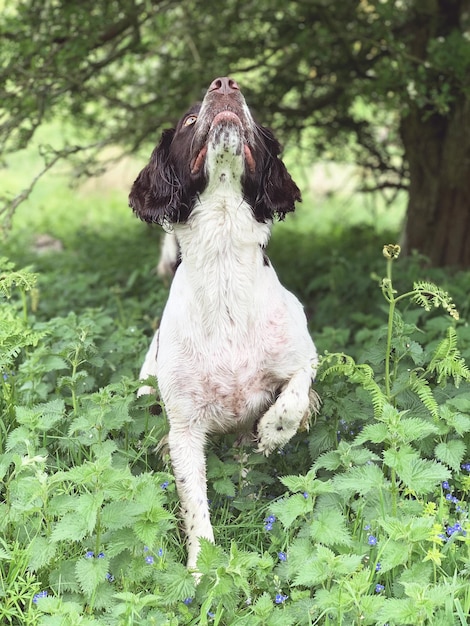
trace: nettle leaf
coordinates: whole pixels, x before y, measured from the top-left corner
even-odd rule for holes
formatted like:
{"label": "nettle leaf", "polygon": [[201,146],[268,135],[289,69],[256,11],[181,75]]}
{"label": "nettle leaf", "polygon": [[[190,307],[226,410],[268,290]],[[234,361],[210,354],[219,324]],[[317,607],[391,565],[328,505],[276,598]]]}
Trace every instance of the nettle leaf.
{"label": "nettle leaf", "polygon": [[260,619],[264,620],[270,616],[274,609],[274,605],[270,595],[265,591],[256,601],[253,607],[254,612],[256,616]]}
{"label": "nettle leaf", "polygon": [[293,495],[282,499],[274,503],[270,506],[270,509],[273,513],[281,522],[285,528],[289,528],[298,517],[306,515],[312,511],[312,501],[300,494],[295,494]]}
{"label": "nettle leaf", "polygon": [[216,492],[221,495],[225,495],[233,498],[236,494],[235,486],[233,482],[228,478],[223,478],[214,481],[213,486]]}
{"label": "nettle leaf", "polygon": [[404,443],[407,443],[420,440],[432,434],[436,434],[438,432],[438,428],[433,424],[423,419],[416,417],[402,417],[394,429],[393,435]]}
{"label": "nettle leaf", "polygon": [[354,443],[358,444],[362,444],[366,442],[379,443],[386,441],[389,436],[389,432],[386,424],[380,422],[371,424],[364,426],[359,435],[355,438]]}
{"label": "nettle leaf", "polygon": [[397,472],[401,480],[408,488],[413,493],[423,495],[431,492],[441,482],[450,478],[451,474],[448,468],[440,463],[413,457],[407,457],[397,466]]}
{"label": "nettle leaf", "polygon": [[335,490],[345,493],[351,497],[357,493],[364,495],[372,491],[383,489],[388,489],[388,484],[384,477],[381,469],[375,464],[371,464],[350,468],[347,472],[338,475],[333,478],[332,483]]}
{"label": "nettle leaf", "polygon": [[221,547],[214,544],[208,540],[200,539],[200,543],[201,549],[198,555],[197,562],[197,568],[202,574],[206,574],[220,567],[227,567],[229,560],[228,555],[223,551]]}
{"label": "nettle leaf", "polygon": [[179,563],[172,563],[171,569],[163,572],[158,572],[157,578],[158,582],[164,590],[164,595],[161,601],[167,605],[184,600],[185,599],[194,597],[195,591],[195,581],[193,576],[186,567]]}
{"label": "nettle leaf", "polygon": [[42,431],[48,431],[57,423],[62,420],[65,410],[65,405],[63,399],[56,399],[49,402],[37,405],[33,407],[16,406],[16,418],[18,423]]}
{"label": "nettle leaf", "polygon": [[427,540],[429,536],[434,523],[434,518],[430,516],[422,517],[414,517],[408,516],[401,518],[388,516],[387,518],[378,520],[378,522],[392,540],[400,541],[406,544]]}
{"label": "nettle leaf", "polygon": [[57,546],[44,537],[36,536],[31,542],[29,546],[28,553],[29,558],[28,567],[29,570],[35,572],[37,571],[49,563],[55,557]]}
{"label": "nettle leaf", "polygon": [[461,440],[452,439],[447,442],[439,443],[435,448],[435,457],[447,465],[453,470],[458,471],[463,460],[466,454],[466,444]]}
{"label": "nettle leaf", "polygon": [[94,592],[101,583],[105,582],[109,566],[109,559],[105,557],[103,558],[87,558],[83,557],[77,561],[75,568],[75,573],[77,581],[83,593],[89,598],[93,595]]}
{"label": "nettle leaf", "polygon": [[310,495],[317,495],[331,492],[332,488],[329,481],[321,480],[315,478],[316,474],[315,470],[311,469],[306,475],[293,476],[293,475],[281,477],[280,480],[291,492],[296,493],[300,492],[303,493],[307,493]]}
{"label": "nettle leaf", "polygon": [[350,546],[352,542],[346,518],[340,511],[332,508],[328,508],[322,510],[317,513],[310,527],[310,534],[313,539],[327,546],[341,545],[344,546]]}

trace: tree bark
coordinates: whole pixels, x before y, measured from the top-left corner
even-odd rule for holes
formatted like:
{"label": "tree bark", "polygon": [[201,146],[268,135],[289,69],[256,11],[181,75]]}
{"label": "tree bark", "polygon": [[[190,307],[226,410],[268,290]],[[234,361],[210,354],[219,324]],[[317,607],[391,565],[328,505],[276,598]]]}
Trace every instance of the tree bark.
{"label": "tree bark", "polygon": [[410,182],[407,217],[404,235],[404,244],[405,252],[416,250],[428,257],[433,265],[470,268],[470,99],[462,97],[454,107],[452,113],[446,118],[435,115],[423,120],[423,110],[415,109],[402,120],[401,133],[410,174]]}
{"label": "tree bark", "polygon": [[[444,266],[470,267],[470,97],[467,90],[454,90],[454,100],[450,102],[450,111],[441,115],[430,107],[419,107],[416,102],[411,101],[409,113],[401,119],[401,135],[409,168],[410,182],[406,225],[404,233],[404,244],[405,252],[416,250],[428,257],[433,265]],[[414,17],[409,21],[408,50],[413,58],[426,62],[429,51],[429,43],[432,38],[444,39],[457,31],[464,32],[468,26],[469,0],[415,0],[412,11]],[[449,80],[447,76],[441,75],[440,81]]]}

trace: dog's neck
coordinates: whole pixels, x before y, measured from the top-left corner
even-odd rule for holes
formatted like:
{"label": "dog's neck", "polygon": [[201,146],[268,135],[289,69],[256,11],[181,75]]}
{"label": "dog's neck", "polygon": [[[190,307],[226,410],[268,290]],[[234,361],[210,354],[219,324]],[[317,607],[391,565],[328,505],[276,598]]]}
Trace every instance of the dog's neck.
{"label": "dog's neck", "polygon": [[181,248],[182,265],[181,270],[185,272],[190,286],[204,315],[208,317],[208,324],[220,324],[225,318],[232,323],[247,323],[250,314],[253,310],[253,302],[266,260],[264,249],[269,239],[271,224],[260,223],[255,220],[251,208],[243,198],[240,188],[236,194],[232,185],[220,183],[217,187],[209,186],[198,198],[187,223],[175,225],[175,229]]}

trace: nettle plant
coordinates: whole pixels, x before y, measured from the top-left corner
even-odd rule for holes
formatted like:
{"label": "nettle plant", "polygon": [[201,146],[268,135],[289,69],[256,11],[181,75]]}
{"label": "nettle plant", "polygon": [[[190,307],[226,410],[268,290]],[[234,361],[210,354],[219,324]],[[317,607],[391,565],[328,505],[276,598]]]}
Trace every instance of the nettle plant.
{"label": "nettle plant", "polygon": [[417,282],[409,292],[397,294],[391,274],[400,248],[385,246],[387,273],[379,283],[386,303],[387,324],[376,330],[364,330],[355,337],[355,356],[325,353],[320,366],[318,386],[324,405],[307,438],[301,434],[284,450],[266,460],[250,450],[230,448],[225,441],[211,448],[208,465],[211,505],[217,544],[203,543],[198,565],[202,574],[199,585],[186,570],[177,525],[178,504],[171,472],[156,450],[167,426],[162,416],[151,415],[149,398],[135,399],[136,384],[128,361],[145,349],[145,341],[131,324],[118,324],[106,311],[91,309],[39,322],[32,311],[36,277],[28,270],[17,271],[6,265],[0,279],[5,300],[0,305],[1,384],[0,501],[0,623],[18,626],[230,624],[238,626],[390,624],[465,625],[470,610],[468,493],[470,489],[470,375],[456,342],[465,329],[448,294],[431,283]]}

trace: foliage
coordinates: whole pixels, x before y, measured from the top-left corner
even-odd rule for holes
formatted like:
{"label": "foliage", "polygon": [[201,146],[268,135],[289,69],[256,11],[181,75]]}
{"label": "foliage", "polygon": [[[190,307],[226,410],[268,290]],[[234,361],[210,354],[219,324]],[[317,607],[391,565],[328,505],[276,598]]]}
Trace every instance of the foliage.
{"label": "foliage", "polygon": [[[342,255],[362,264],[341,282],[335,264],[310,268],[332,287],[315,313],[317,343],[331,350],[323,355],[317,386],[323,400],[322,410],[307,438],[299,435],[282,451],[266,460],[249,449],[232,448],[230,437],[214,443],[209,452],[210,500],[218,545],[205,542],[198,563],[203,576],[198,586],[183,566],[185,556],[176,522],[178,501],[167,457],[154,452],[166,430],[165,420],[152,414],[150,399],[135,399],[136,373],[148,341],[143,335],[149,309],[162,306],[166,289],[151,290],[142,275],[136,283],[106,269],[105,258],[118,265],[120,256],[104,249],[99,279],[90,279],[98,269],[83,238],[79,256],[65,252],[35,259],[40,274],[2,262],[1,328],[17,328],[13,335],[0,334],[2,348],[0,473],[2,497],[0,508],[0,622],[17,626],[74,625],[229,624],[239,625],[286,624],[464,624],[470,608],[468,495],[470,488],[470,377],[465,358],[470,355],[470,335],[445,289],[436,287],[429,273],[421,280],[420,266],[387,258],[385,277],[369,277],[366,269],[382,265],[368,253],[376,239],[358,241],[358,232],[335,242]],[[62,293],[74,267],[76,274],[73,314]],[[366,324],[356,309],[367,291],[369,313]],[[457,294],[467,294],[466,275],[452,281]],[[345,297],[345,306],[331,327],[335,300]],[[109,241],[129,255],[131,246],[112,236]],[[358,299],[347,300],[353,278],[357,283]],[[303,295],[312,308],[312,287],[305,283]],[[395,257],[399,249],[386,246],[387,257]],[[333,337],[344,349],[332,353]],[[397,283],[414,285],[398,292]],[[119,280],[119,290],[108,280]]]}
{"label": "foliage", "polygon": [[[254,3],[167,0],[163,2],[119,0],[93,2],[47,1],[38,6],[33,0],[19,0],[4,7],[1,18],[0,73],[1,94],[0,153],[22,150],[45,122],[55,119],[74,120],[74,132],[64,132],[64,139],[54,145],[44,142],[45,172],[61,156],[71,159],[82,173],[89,173],[104,145],[118,144],[132,151],[144,144],[146,151],[156,142],[156,131],[176,119],[184,108],[196,99],[215,76],[231,73],[241,84],[249,102],[265,124],[272,125],[284,139],[302,137],[300,144],[325,158],[351,159],[362,165],[367,187],[399,189],[407,185],[407,163],[399,131],[400,120],[417,111],[418,125],[433,116],[452,119],[457,103],[465,96],[470,58],[466,30],[468,26],[462,3],[431,2],[423,4],[409,0],[359,0],[355,2],[296,1],[264,0]],[[3,216],[9,221],[19,202],[30,194],[29,186],[21,194],[4,197]],[[76,128],[87,132],[77,138]]]}

